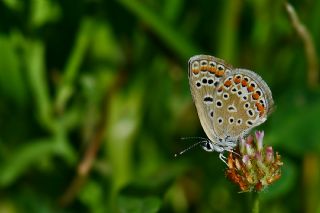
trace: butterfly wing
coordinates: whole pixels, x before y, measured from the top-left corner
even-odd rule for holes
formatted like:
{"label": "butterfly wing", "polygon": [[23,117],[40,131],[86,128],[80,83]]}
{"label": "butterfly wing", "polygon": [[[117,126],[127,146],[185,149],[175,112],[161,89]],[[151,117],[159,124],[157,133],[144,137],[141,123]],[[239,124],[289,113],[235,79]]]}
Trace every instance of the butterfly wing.
{"label": "butterfly wing", "polygon": [[221,79],[226,75],[231,74],[232,66],[227,64],[221,59],[212,56],[206,55],[198,55],[189,59],[188,70],[188,75],[190,87],[193,99],[196,106],[197,112],[202,126],[206,134],[211,141],[213,141],[216,139],[215,134],[213,131],[214,107],[215,100],[214,99],[216,89],[219,84]]}
{"label": "butterfly wing", "polygon": [[232,73],[227,75],[221,80],[213,98],[215,100],[213,110],[214,117],[215,121],[213,123],[213,129],[217,136],[218,137],[223,139],[228,138],[235,141],[241,136],[245,135],[251,129],[261,124],[267,119],[267,115],[271,112],[274,104],[271,92],[268,86],[259,75],[249,70],[243,69],[236,69],[232,71]]}

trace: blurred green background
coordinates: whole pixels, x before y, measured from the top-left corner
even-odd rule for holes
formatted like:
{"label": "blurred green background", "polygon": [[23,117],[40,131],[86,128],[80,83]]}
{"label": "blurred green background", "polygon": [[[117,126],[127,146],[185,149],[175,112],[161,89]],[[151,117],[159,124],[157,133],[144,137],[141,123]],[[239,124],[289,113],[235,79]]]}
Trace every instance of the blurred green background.
{"label": "blurred green background", "polygon": [[[253,70],[263,77],[272,90],[277,108],[265,124],[257,128],[266,132],[265,143],[274,147],[281,155],[284,162],[281,179],[261,194],[261,212],[320,212],[320,93],[317,77],[308,80],[310,65],[302,40],[295,30],[285,9],[283,1],[271,0],[221,0],[217,1],[205,0],[83,0],[75,1],[53,0],[0,0],[0,212],[188,212],[247,212],[251,210],[250,193],[238,193],[240,189],[225,178],[225,166],[218,158],[218,153],[209,153],[197,148],[176,159],[174,154],[193,144],[195,140],[180,140],[181,137],[204,136],[190,93],[187,76],[187,60],[195,54],[210,54],[224,59],[235,66]],[[313,0],[301,1],[296,0],[291,2],[300,18],[310,32],[317,53],[320,49],[320,1]],[[320,72],[314,62],[315,73]]]}

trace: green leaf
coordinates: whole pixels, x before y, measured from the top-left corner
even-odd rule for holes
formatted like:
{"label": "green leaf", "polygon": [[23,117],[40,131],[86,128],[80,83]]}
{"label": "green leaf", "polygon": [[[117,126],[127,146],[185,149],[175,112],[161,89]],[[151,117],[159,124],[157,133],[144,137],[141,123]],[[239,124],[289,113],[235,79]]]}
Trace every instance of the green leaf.
{"label": "green leaf", "polygon": [[7,160],[0,165],[0,186],[7,186],[11,184],[18,178],[24,174],[30,167],[30,166],[38,164],[40,160],[51,157],[57,150],[56,144],[52,140],[46,139],[36,141],[27,143],[26,145],[17,150],[11,154],[12,157]]}
{"label": "green leaf", "polygon": [[57,20],[60,18],[61,14],[60,8],[56,1],[46,0],[31,0],[31,23],[33,27],[37,28],[42,26],[49,22],[52,22]]}
{"label": "green leaf", "polygon": [[27,100],[27,95],[25,82],[23,79],[21,68],[21,62],[14,45],[11,41],[9,37],[0,34],[0,64],[0,92],[3,96],[12,100],[19,105],[25,104]]}
{"label": "green leaf", "polygon": [[92,39],[92,45],[90,45],[90,49],[92,54],[92,57],[97,60],[105,61],[111,63],[111,65],[116,65],[120,64],[123,60],[124,58],[123,53],[119,45],[119,42],[116,38],[116,36],[112,30],[112,29],[109,23],[102,22],[98,21],[96,21],[95,26],[95,30],[91,33],[94,34],[94,39]]}
{"label": "green leaf", "polygon": [[29,83],[35,103],[36,109],[41,123],[49,129],[53,129],[53,126],[51,100],[50,100],[48,80],[46,75],[45,60],[45,48],[44,43],[38,40],[32,40],[27,42],[25,49],[25,58],[27,65],[27,72]]}
{"label": "green leaf", "polygon": [[113,185],[115,192],[119,189],[129,181],[131,177],[132,167],[131,157],[131,153],[134,137],[139,127],[141,120],[141,111],[142,99],[144,87],[142,86],[140,81],[135,81],[130,88],[130,91],[121,91],[116,95],[112,96],[112,100],[108,114],[109,115],[108,120],[107,139],[108,143],[106,148],[108,153],[113,170]]}

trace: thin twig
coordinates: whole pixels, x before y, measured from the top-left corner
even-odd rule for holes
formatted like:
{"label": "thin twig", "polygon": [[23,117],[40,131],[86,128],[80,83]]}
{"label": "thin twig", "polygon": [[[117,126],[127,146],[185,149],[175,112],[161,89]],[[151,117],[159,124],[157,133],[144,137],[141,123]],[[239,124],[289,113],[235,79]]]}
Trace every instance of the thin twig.
{"label": "thin twig", "polygon": [[101,120],[99,121],[96,133],[93,136],[84,154],[83,158],[78,165],[76,175],[67,188],[63,195],[60,197],[59,202],[60,206],[66,206],[72,202],[79,191],[85,182],[92,168],[92,166],[102,142],[105,137],[105,131],[107,128],[107,121],[108,106],[110,105],[109,101],[111,98],[112,94],[114,94],[117,89],[122,85],[124,76],[123,72],[119,72],[117,78],[109,91],[105,93],[105,95],[103,99]]}
{"label": "thin twig", "polygon": [[290,3],[286,2],[285,3],[285,7],[287,12],[289,16],[293,27],[296,31],[298,35],[301,39],[304,44],[305,53],[308,61],[308,84],[310,88],[314,88],[316,87],[318,83],[319,73],[319,66],[318,59],[316,51],[313,40],[309,32],[306,27],[302,24],[292,5]]}

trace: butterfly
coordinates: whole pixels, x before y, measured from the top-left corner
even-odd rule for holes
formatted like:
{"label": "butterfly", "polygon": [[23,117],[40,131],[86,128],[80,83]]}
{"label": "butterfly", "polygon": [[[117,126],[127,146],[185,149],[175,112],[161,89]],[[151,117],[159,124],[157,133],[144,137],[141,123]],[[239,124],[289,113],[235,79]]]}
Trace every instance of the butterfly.
{"label": "butterfly", "polygon": [[220,153],[219,158],[225,162],[225,156],[222,155],[224,151],[232,152],[239,140],[245,137],[251,129],[265,122],[268,116],[272,111],[274,104],[271,91],[267,84],[259,75],[252,71],[245,69],[235,68],[221,59],[208,55],[197,55],[190,58],[188,64],[188,74],[190,89],[197,111],[200,122],[208,138],[195,144],[187,149],[179,153],[180,154],[199,144],[201,145],[204,150],[210,152],[215,151]]}

